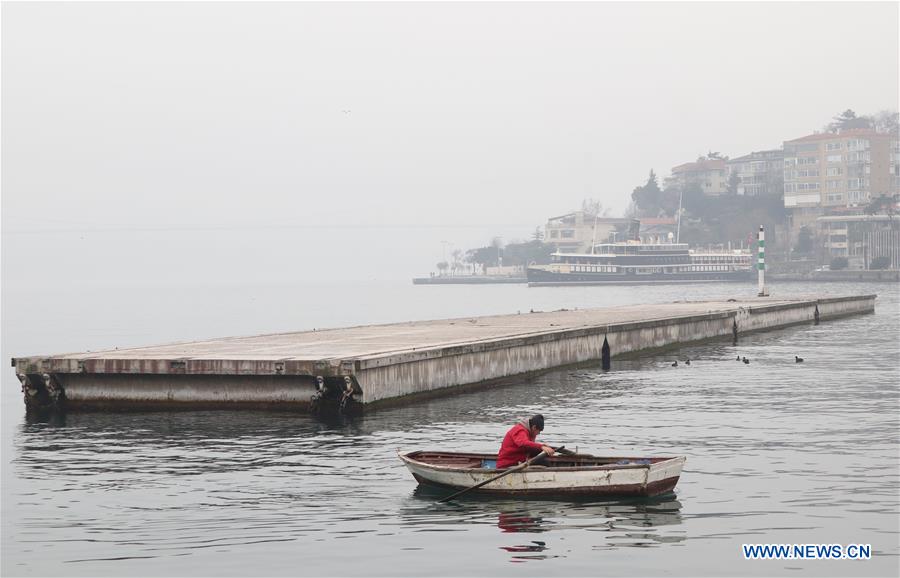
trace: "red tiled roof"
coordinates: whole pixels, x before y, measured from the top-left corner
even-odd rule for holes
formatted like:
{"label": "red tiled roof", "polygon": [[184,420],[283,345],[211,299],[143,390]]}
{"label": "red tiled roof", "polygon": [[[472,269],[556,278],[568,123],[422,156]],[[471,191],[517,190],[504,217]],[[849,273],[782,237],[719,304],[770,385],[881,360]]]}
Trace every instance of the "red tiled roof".
{"label": "red tiled roof", "polygon": [[695,171],[717,170],[721,170],[725,169],[725,159],[712,159],[710,160],[702,160],[683,164],[672,168],[672,173],[680,172]]}
{"label": "red tiled roof", "polygon": [[789,143],[794,142],[819,141],[824,140],[836,140],[844,138],[858,137],[862,136],[869,137],[885,137],[890,136],[886,133],[880,133],[872,129],[848,129],[838,133],[817,133],[795,139],[784,141]]}
{"label": "red tiled roof", "polygon": [[743,163],[753,161],[773,161],[777,160],[780,161],[783,154],[782,149],[769,149],[771,150],[758,151],[750,152],[752,153],[740,157],[729,159],[726,164]]}

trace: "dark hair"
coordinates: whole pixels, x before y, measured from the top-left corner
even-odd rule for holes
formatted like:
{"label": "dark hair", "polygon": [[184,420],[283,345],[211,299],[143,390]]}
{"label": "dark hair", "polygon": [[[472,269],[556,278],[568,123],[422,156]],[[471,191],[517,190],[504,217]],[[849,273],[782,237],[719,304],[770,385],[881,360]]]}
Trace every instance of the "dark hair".
{"label": "dark hair", "polygon": [[537,414],[529,419],[529,425],[537,428],[542,431],[544,428],[544,418],[542,414]]}

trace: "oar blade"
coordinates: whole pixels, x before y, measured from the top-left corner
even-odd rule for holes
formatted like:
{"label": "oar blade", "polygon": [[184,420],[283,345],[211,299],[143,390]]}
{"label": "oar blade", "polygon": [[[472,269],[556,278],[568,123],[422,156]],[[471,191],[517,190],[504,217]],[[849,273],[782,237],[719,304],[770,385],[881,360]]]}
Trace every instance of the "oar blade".
{"label": "oar blade", "polygon": [[534,461],[546,455],[543,451],[538,454],[524,463],[508,469],[497,475],[474,485],[468,488],[466,488],[439,500],[435,503],[444,503],[468,492],[483,486],[512,473],[525,469]]}

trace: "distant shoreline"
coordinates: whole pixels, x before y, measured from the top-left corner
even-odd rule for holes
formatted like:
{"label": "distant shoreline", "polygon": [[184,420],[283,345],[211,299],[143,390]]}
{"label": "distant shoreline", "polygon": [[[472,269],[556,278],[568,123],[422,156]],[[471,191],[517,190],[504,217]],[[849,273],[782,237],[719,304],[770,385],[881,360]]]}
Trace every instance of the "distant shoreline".
{"label": "distant shoreline", "polygon": [[827,271],[818,271],[806,274],[780,273],[768,273],[766,276],[767,280],[780,281],[823,282],[858,281],[887,282],[895,282],[900,281],[900,270],[892,269],[894,270],[849,270]]}
{"label": "distant shoreline", "polygon": [[462,284],[505,284],[518,283],[523,284],[528,282],[526,276],[488,275],[462,275],[460,276],[443,276],[423,277],[413,278],[413,284],[420,285]]}

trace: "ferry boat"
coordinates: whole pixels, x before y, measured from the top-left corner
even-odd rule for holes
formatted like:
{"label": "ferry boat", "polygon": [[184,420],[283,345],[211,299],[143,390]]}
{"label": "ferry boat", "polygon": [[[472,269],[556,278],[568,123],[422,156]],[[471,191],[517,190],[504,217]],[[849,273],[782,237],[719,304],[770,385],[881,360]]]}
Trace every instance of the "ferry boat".
{"label": "ferry boat", "polygon": [[718,251],[691,250],[686,243],[643,243],[638,241],[595,244],[592,253],[554,253],[550,265],[530,265],[526,270],[528,286],[569,285],[681,283],[719,281],[749,281],[754,278],[750,253],[744,250]]}

